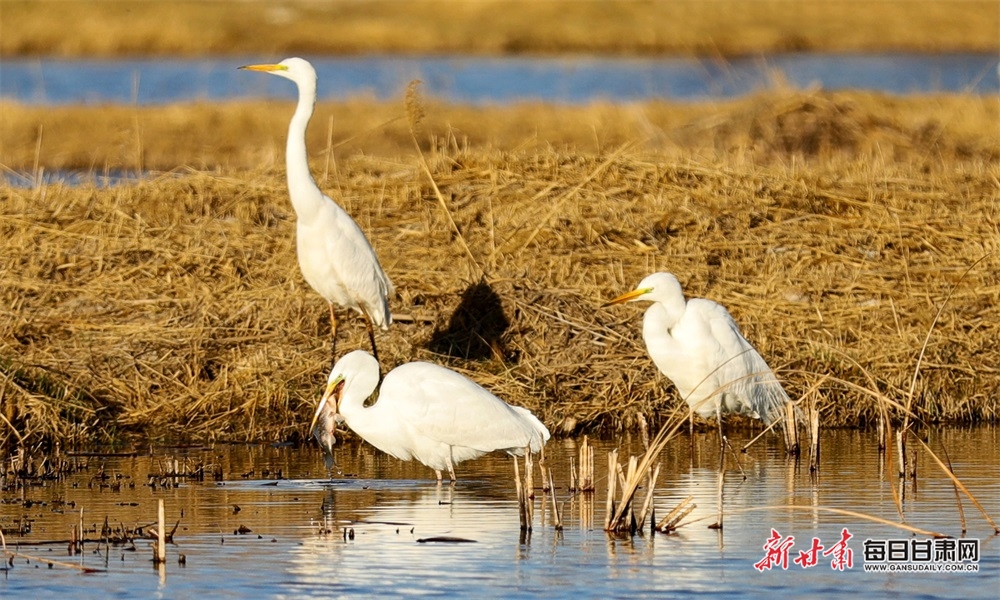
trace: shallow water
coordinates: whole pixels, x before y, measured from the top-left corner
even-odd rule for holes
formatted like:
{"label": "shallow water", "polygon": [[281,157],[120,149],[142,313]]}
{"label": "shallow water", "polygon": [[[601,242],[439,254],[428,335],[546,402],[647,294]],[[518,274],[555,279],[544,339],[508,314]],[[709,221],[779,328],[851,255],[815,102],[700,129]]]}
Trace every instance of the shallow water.
{"label": "shallow water", "polygon": [[[8,547],[23,554],[102,569],[92,575],[19,557],[0,576],[0,596],[68,594],[72,597],[182,597],[201,593],[217,597],[459,596],[464,597],[638,597],[665,594],[752,597],[790,591],[796,595],[840,594],[860,588],[881,596],[932,597],[992,597],[1000,577],[1000,544],[985,519],[967,500],[962,502],[969,528],[966,539],[979,541],[979,573],[864,573],[864,540],[928,539],[856,517],[787,507],[836,507],[899,522],[892,491],[898,477],[882,472],[873,436],[855,431],[826,431],[819,477],[784,457],[772,439],[753,447],[741,458],[746,480],[731,463],[726,478],[724,529],[720,532],[706,527],[715,520],[718,454],[714,433],[697,434],[693,452],[686,436],[673,441],[660,457],[662,468],[654,495],[657,519],[690,494],[698,506],[675,534],[611,536],[604,532],[606,451],[618,447],[623,456],[641,451],[637,440],[596,441],[597,494],[570,497],[568,468],[579,440],[553,440],[546,449],[563,512],[564,530],[554,529],[549,498],[537,489],[532,532],[520,532],[511,458],[497,454],[460,465],[456,485],[437,485],[430,470],[415,463],[402,463],[361,444],[338,445],[336,458],[342,473],[329,479],[317,449],[262,446],[216,446],[208,448],[157,448],[132,456],[62,456],[81,469],[58,480],[35,481],[25,489],[16,489],[10,476],[0,499],[0,517]],[[1000,518],[1000,433],[996,428],[944,429],[934,435],[946,446],[956,472],[993,518]],[[909,525],[954,536],[962,534],[954,490],[929,457],[918,454],[918,482],[902,485],[902,505]],[[148,525],[154,521],[158,498],[165,500],[168,529],[180,521],[162,570],[153,567],[151,541],[137,539],[134,550],[88,542],[80,555],[68,555],[69,530],[82,519],[89,538],[98,538],[101,524]],[[853,568],[834,571],[827,556],[808,569],[791,562],[817,537],[826,548],[835,545],[846,527],[852,536]],[[794,539],[787,569],[756,570],[772,528]],[[174,485],[147,485],[172,469],[174,459],[184,471],[199,463],[222,472],[224,481],[182,479]],[[465,543],[426,541],[441,536],[473,540]],[[30,531],[18,536],[17,529],[30,521]]]}
{"label": "shallow water", "polygon": [[[600,100],[618,102],[660,99],[699,101],[740,96],[770,87],[776,78],[798,87],[818,85],[826,89],[862,89],[898,94],[945,92],[992,94],[1000,90],[996,54],[955,53],[949,54],[842,54],[794,53],[720,61],[692,58],[516,57],[512,58],[367,56],[334,58],[310,57],[318,73],[319,99],[341,99],[367,94],[382,99],[400,98],[411,80],[421,79],[426,95],[460,103],[504,103],[528,100],[567,103],[584,103]],[[281,56],[208,59],[82,60],[42,59],[6,59],[0,63],[0,97],[38,104],[107,103],[150,104],[260,97],[295,98],[295,87],[282,79],[236,70],[240,65],[281,60]]]}

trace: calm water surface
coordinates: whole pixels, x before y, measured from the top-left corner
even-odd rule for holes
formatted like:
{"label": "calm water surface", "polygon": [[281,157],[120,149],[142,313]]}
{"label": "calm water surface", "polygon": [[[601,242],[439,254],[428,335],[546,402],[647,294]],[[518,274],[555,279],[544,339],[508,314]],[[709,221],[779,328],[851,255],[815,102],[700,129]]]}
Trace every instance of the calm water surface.
{"label": "calm water surface", "polygon": [[[570,498],[568,465],[579,440],[553,440],[546,450],[554,474],[557,500],[563,507],[564,530],[554,529],[549,499],[537,490],[533,531],[520,533],[511,458],[494,454],[460,466],[458,484],[438,486],[430,469],[390,458],[365,445],[339,445],[336,458],[342,473],[330,479],[317,449],[262,446],[216,446],[208,448],[159,448],[132,456],[63,456],[85,468],[57,481],[34,482],[24,490],[9,488],[0,495],[0,517],[9,550],[104,570],[91,575],[18,557],[0,576],[0,596],[135,597],[307,597],[412,596],[601,598],[659,596],[761,597],[790,592],[797,596],[838,595],[855,589],[890,597],[994,597],[1000,578],[1000,542],[978,510],[964,500],[969,539],[980,540],[979,573],[865,574],[863,541],[925,539],[888,526],[838,514],[784,508],[748,511],[763,506],[838,507],[899,522],[892,489],[899,479],[882,471],[873,438],[864,432],[834,431],[824,433],[822,470],[818,478],[786,459],[772,441],[752,448],[742,459],[746,480],[731,466],[726,482],[724,532],[706,528],[715,519],[718,457],[714,434],[697,434],[693,452],[686,438],[675,440],[660,457],[662,468],[653,498],[660,518],[682,499],[692,495],[698,506],[678,533],[616,537],[604,533],[606,452],[615,447],[624,455],[641,451],[635,439],[597,442],[597,493]],[[934,436],[946,445],[956,472],[994,519],[1000,518],[1000,432],[996,428],[944,429]],[[929,458],[918,456],[918,483],[902,486],[902,504],[908,524],[950,535],[962,535],[954,490]],[[69,556],[66,543],[82,509],[84,527],[147,525],[155,521],[157,499],[165,499],[168,528],[180,521],[164,569],[153,568],[150,540],[136,540],[134,550],[88,543],[81,555]],[[854,566],[842,572],[831,569],[829,556],[808,569],[790,562],[817,537],[826,548],[835,544],[847,527]],[[180,481],[177,487],[148,486],[149,476],[169,471],[174,460],[220,468],[225,481]],[[794,539],[787,569],[755,570],[772,528]],[[462,537],[471,543],[420,542],[436,536]],[[102,470],[122,487],[101,486],[96,477]],[[30,532],[18,536],[17,527],[30,522]]]}
{"label": "calm water surface", "polygon": [[[951,92],[994,95],[999,89],[996,54],[839,54],[796,53],[721,61],[685,58],[519,57],[515,58],[366,56],[338,58],[310,57],[319,75],[318,94],[320,99],[340,99],[367,94],[381,99],[400,98],[411,80],[421,79],[427,95],[461,103],[504,103],[528,100],[568,103],[583,103],[601,100],[617,102],[656,99],[698,101],[739,96],[770,87],[776,79],[801,87],[818,85],[831,90],[853,88],[900,94]],[[219,59],[67,60],[47,59],[6,59],[0,63],[0,96],[31,103],[53,104],[96,103],[162,104],[185,101],[209,101],[254,97],[295,98],[295,86],[277,78],[237,71],[239,65],[277,61],[284,57],[261,56]]]}

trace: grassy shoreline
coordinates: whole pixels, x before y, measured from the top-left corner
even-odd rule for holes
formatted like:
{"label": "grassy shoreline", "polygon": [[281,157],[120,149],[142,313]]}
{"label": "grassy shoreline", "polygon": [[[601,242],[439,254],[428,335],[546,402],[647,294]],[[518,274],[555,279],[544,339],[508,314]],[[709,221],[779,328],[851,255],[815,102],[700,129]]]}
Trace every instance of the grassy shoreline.
{"label": "grassy shoreline", "polygon": [[[555,432],[614,431],[659,423],[679,402],[642,348],[640,308],[597,309],[602,302],[631,287],[654,268],[675,271],[689,295],[709,297],[725,304],[795,397],[816,393],[825,426],[865,426],[876,416],[871,390],[901,402],[909,393],[925,337],[928,341],[915,382],[916,412],[928,422],[996,422],[1000,356],[1000,180],[996,99],[945,96],[903,99],[868,94],[780,91],[749,99],[700,107],[660,105],[471,109],[427,103],[418,139],[473,259],[467,257],[423,174],[401,108],[360,102],[322,107],[336,118],[329,160],[325,119],[318,115],[310,131],[313,168],[322,187],[340,200],[368,234],[400,292],[390,303],[400,320],[378,340],[387,365],[427,358],[462,370],[507,400],[534,410]],[[228,440],[300,440],[329,365],[326,306],[302,281],[294,256],[294,222],[283,180],[283,138],[291,106],[249,103],[221,106],[45,108],[3,104],[1,163],[9,168],[145,168],[171,171],[138,184],[105,189],[54,185],[25,189],[0,184],[0,282],[0,391],[3,401],[0,440],[58,439],[78,434],[96,439],[130,435]],[[352,317],[341,328],[340,352],[367,344],[361,323]]]}
{"label": "grassy shoreline", "polygon": [[[741,156],[765,164],[798,155],[808,159],[823,159],[827,154],[857,156],[878,154],[893,163],[926,162],[929,168],[946,168],[951,161],[990,161],[1000,159],[1000,102],[996,97],[949,94],[898,96],[878,93],[777,89],[736,99],[697,103],[671,102],[596,103],[570,106],[528,102],[496,106],[473,106],[427,101],[420,141],[424,149],[451,140],[470,148],[509,150],[559,150],[599,154],[625,144],[672,159],[698,158],[712,162],[739,161]],[[286,101],[195,102],[161,106],[42,106],[0,101],[0,166],[20,172],[67,169],[88,172],[192,169],[198,171],[283,170],[284,140],[293,105]],[[306,139],[321,174],[335,170],[338,162],[359,154],[393,159],[412,156],[414,149],[402,98],[388,101],[358,98],[345,102],[318,102]]]}
{"label": "grassy shoreline", "polygon": [[371,0],[364,2],[206,2],[151,0],[110,0],[99,2],[6,0],[0,4],[0,57],[48,56],[93,57],[235,55],[281,57],[294,54],[316,55],[377,53],[510,55],[516,54],[694,55],[727,57],[788,52],[937,52],[948,51],[993,52],[1000,49],[1000,7],[992,0],[839,0],[835,2],[788,0],[697,0],[605,2],[566,0],[529,1],[525,0]]}

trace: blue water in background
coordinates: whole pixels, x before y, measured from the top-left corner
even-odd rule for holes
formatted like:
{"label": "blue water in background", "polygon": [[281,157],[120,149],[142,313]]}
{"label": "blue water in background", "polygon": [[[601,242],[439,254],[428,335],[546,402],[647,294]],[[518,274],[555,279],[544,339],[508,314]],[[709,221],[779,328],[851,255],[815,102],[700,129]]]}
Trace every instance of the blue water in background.
{"label": "blue water in background", "polygon": [[[539,101],[575,104],[597,101],[621,102],[660,99],[691,101],[737,97],[770,87],[780,80],[800,89],[816,85],[828,90],[859,89],[898,94],[949,92],[992,94],[1000,91],[996,54],[900,54],[850,55],[802,53],[721,61],[695,58],[523,58],[431,57],[372,56],[311,59],[319,75],[319,99],[341,99],[363,96],[385,99],[400,97],[412,79],[422,79],[424,95],[456,103],[499,104],[523,101]],[[295,99],[296,89],[281,79],[236,70],[240,65],[278,61],[281,57],[247,57],[243,58],[108,60],[7,59],[0,62],[0,97],[36,104],[119,103],[147,105],[191,101],[214,101],[244,98]]]}

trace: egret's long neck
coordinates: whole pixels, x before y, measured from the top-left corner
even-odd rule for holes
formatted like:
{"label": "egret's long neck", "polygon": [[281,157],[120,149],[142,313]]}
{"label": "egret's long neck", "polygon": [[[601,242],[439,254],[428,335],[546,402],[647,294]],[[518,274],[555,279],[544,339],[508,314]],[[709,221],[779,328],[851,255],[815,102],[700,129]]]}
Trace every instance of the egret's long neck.
{"label": "egret's long neck", "polygon": [[352,429],[362,437],[366,437],[366,433],[371,430],[369,426],[372,419],[377,417],[372,414],[376,405],[365,407],[365,402],[374,392],[378,384],[377,372],[373,380],[366,373],[356,377],[344,390],[339,406],[338,412]]}
{"label": "egret's long neck", "polygon": [[309,219],[318,210],[324,199],[309,170],[306,142],[306,130],[314,109],[316,96],[315,85],[299,84],[299,100],[289,126],[286,151],[286,168],[287,180],[291,201],[298,217],[302,219]]}
{"label": "egret's long neck", "polygon": [[683,295],[678,293],[659,298],[656,303],[661,310],[662,325],[671,330],[675,327],[682,317],[686,309],[686,301]]}

